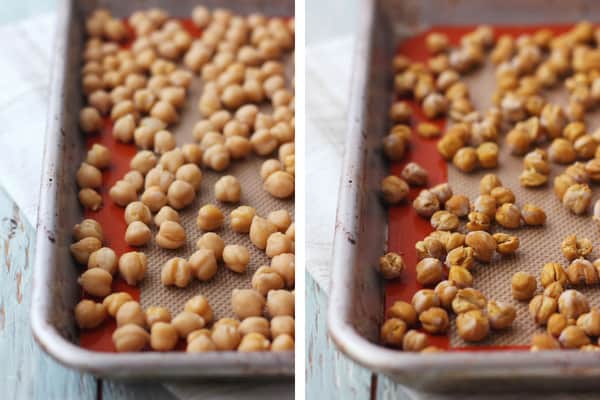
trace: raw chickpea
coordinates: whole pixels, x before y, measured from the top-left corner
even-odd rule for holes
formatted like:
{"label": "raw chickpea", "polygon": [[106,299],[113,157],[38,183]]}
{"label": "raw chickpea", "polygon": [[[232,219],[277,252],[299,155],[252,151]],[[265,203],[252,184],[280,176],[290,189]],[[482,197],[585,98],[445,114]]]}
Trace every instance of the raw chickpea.
{"label": "raw chickpea", "polygon": [[249,232],[252,220],[256,213],[256,211],[253,207],[245,206],[240,206],[232,211],[230,215],[230,225],[233,231],[243,233]]}
{"label": "raw chickpea", "polygon": [[471,288],[459,289],[451,303],[452,310],[458,314],[472,310],[482,310],[486,305],[487,301],[484,295],[479,291],[475,289]]}
{"label": "raw chickpea", "polygon": [[476,260],[483,262],[490,262],[493,256],[494,252],[496,248],[496,242],[494,238],[488,232],[482,231],[473,231],[475,232],[470,232],[466,235],[465,240],[466,245],[473,248],[473,255]]}
{"label": "raw chickpea", "polygon": [[215,196],[218,201],[225,202],[235,203],[239,202],[241,194],[241,187],[239,182],[235,176],[229,175],[225,175],[218,180],[215,184]]}
{"label": "raw chickpea", "polygon": [[160,351],[169,351],[174,349],[179,339],[178,332],[172,324],[165,322],[157,322],[151,326],[150,346],[153,350]]}
{"label": "raw chickpea", "polygon": [[421,289],[414,294],[411,303],[418,315],[419,314],[432,307],[440,307],[440,299],[435,291],[430,289]]}
{"label": "raw chickpea", "polygon": [[427,335],[418,331],[414,330],[408,330],[403,337],[402,344],[402,348],[404,351],[417,352],[421,351],[428,346],[428,339]]}
{"label": "raw chickpea", "polygon": [[599,280],[598,273],[590,261],[583,259],[575,259],[568,267],[566,273],[570,284],[574,286],[583,285],[592,285],[597,284]]}
{"label": "raw chickpea", "polygon": [[120,307],[124,304],[130,301],[133,301],[133,298],[128,293],[124,292],[115,292],[104,298],[103,303],[108,313],[111,317],[115,317]]}
{"label": "raw chickpea", "polygon": [[180,222],[180,220],[178,212],[172,208],[168,206],[163,206],[155,216],[154,220],[155,224],[159,227],[166,221],[170,221],[178,223]]}
{"label": "raw chickpea", "polygon": [[171,172],[159,165],[152,169],[147,173],[145,181],[145,188],[147,189],[153,186],[159,188],[161,192],[166,193],[169,187],[175,178]]}
{"label": "raw chickpea", "polygon": [[249,233],[251,242],[259,249],[265,249],[267,246],[267,240],[271,234],[277,232],[277,227],[272,223],[266,219],[258,216],[254,216],[251,224]]}
{"label": "raw chickpea", "polygon": [[161,271],[161,281],[163,285],[168,286],[174,285],[181,288],[187,287],[191,279],[192,271],[191,266],[186,259],[175,257],[166,262]]}
{"label": "raw chickpea", "polygon": [[133,114],[126,114],[117,119],[114,124],[112,132],[113,136],[116,139],[124,143],[128,143],[132,141],[134,137],[134,132],[136,128],[136,120]]}
{"label": "raw chickpea", "polygon": [[169,102],[162,100],[155,102],[150,111],[150,116],[159,119],[163,121],[167,124],[172,124],[177,122],[178,118],[176,110]]}
{"label": "raw chickpea", "polygon": [[294,319],[290,316],[277,316],[272,318],[270,322],[270,334],[273,339],[281,335],[288,335],[293,338],[295,334],[295,323]]}
{"label": "raw chickpea", "polygon": [[102,184],[102,175],[100,170],[94,166],[87,163],[83,162],[77,172],[76,177],[77,183],[80,188],[99,188]]}
{"label": "raw chickpea", "polygon": [[587,184],[574,184],[569,187],[564,194],[562,198],[562,203],[568,210],[577,215],[580,215],[586,212],[590,204],[592,194],[591,190]]}
{"label": "raw chickpea", "polygon": [[214,255],[217,260],[221,260],[223,252],[225,245],[223,240],[217,233],[209,232],[204,234],[200,237],[196,243],[196,246],[198,250],[205,249],[213,251]]}
{"label": "raw chickpea", "polygon": [[111,160],[111,154],[110,150],[106,147],[102,145],[98,144],[93,144],[90,150],[88,150],[86,158],[86,163],[95,167],[99,169],[107,168],[110,164]]}
{"label": "raw chickpea", "polygon": [[85,107],[80,111],[79,118],[79,123],[80,127],[85,133],[89,134],[97,132],[101,130],[103,125],[102,118],[99,111],[95,108],[91,107]]}
{"label": "raw chickpea", "polygon": [[405,267],[405,264],[402,256],[394,252],[390,252],[379,258],[379,268],[380,272],[384,278],[389,280],[398,278],[402,273]]}
{"label": "raw chickpea", "polygon": [[144,178],[142,174],[138,171],[133,170],[128,172],[123,176],[123,180],[129,182],[133,187],[135,191],[136,189],[136,193],[140,191],[144,186]]}
{"label": "raw chickpea", "polygon": [[70,248],[71,253],[75,259],[78,263],[83,265],[87,265],[90,255],[102,247],[102,242],[96,237],[91,236],[87,236],[72,244]]}
{"label": "raw chickpea", "polygon": [[251,289],[234,289],[232,292],[231,302],[234,314],[243,319],[253,316],[261,316],[266,302],[264,297],[258,292]]}
{"label": "raw chickpea", "polygon": [[447,312],[442,308],[436,307],[432,307],[425,311],[419,315],[419,320],[424,330],[430,333],[435,334],[443,333],[448,329],[449,325],[449,320]]}
{"label": "raw chickpea", "polygon": [[294,306],[295,302],[294,297],[294,292],[285,290],[272,290],[268,292],[266,304],[267,314],[271,317],[279,316],[283,315],[294,316]]}
{"label": "raw chickpea", "polygon": [[426,286],[431,286],[436,284],[443,279],[444,272],[443,265],[440,260],[433,258],[425,258],[416,265],[416,279],[419,284]]}
{"label": "raw chickpea", "polygon": [[101,195],[93,189],[89,188],[86,188],[79,191],[78,197],[79,201],[83,207],[87,208],[93,211],[99,210],[102,206],[103,201]]}
{"label": "raw chickpea", "polygon": [[128,226],[125,235],[125,240],[129,245],[134,246],[143,246],[147,244],[151,239],[152,235],[151,231],[145,223],[140,221],[132,221]]}
{"label": "raw chickpea", "polygon": [[164,169],[174,174],[185,162],[185,158],[180,148],[175,148],[162,154],[160,158],[159,163]]}
{"label": "raw chickpea", "polygon": [[576,258],[585,257],[592,253],[593,247],[592,243],[589,239],[585,238],[578,239],[576,235],[570,235],[565,238],[561,244],[561,250],[564,256],[570,261],[574,260]]}
{"label": "raw chickpea", "polygon": [[250,138],[250,143],[253,149],[256,154],[262,156],[266,156],[274,152],[278,146],[278,142],[277,138],[273,135],[269,129],[258,129]]}
{"label": "raw chickpea", "polygon": [[294,191],[294,176],[287,172],[281,171],[275,171],[268,176],[265,180],[264,185],[265,190],[273,196],[277,198],[284,199],[288,198],[293,195]]}
{"label": "raw chickpea", "polygon": [[191,184],[186,181],[182,180],[175,180],[169,187],[167,194],[167,198],[168,204],[172,207],[176,209],[180,209],[184,208],[192,203],[195,197],[195,192],[194,188]]}
{"label": "raw chickpea", "polygon": [[474,148],[468,147],[463,147],[457,151],[452,160],[454,165],[461,171],[466,173],[471,172],[477,168],[478,162],[477,152]]}
{"label": "raw chickpea", "polygon": [[216,171],[222,171],[228,167],[230,163],[230,153],[226,146],[222,144],[216,144],[211,146],[204,152],[203,159],[203,164]]}
{"label": "raw chickpea", "polygon": [[197,165],[192,163],[188,163],[183,165],[177,169],[175,176],[177,180],[181,181],[186,182],[191,185],[193,189],[197,192],[200,188],[201,183],[202,179],[202,173],[200,169]]}
{"label": "raw chickpea", "polygon": [[134,324],[139,326],[143,328],[145,327],[145,316],[143,311],[140,305],[137,301],[128,301],[120,306],[115,316],[118,327],[123,326],[129,324]]}
{"label": "raw chickpea", "polygon": [[536,290],[537,286],[535,278],[531,275],[525,272],[520,271],[514,274],[511,281],[511,286],[512,294],[513,298],[523,301],[528,300],[532,298]]}
{"label": "raw chickpea", "polygon": [[115,273],[117,268],[117,257],[115,252],[111,249],[107,247],[103,247],[91,253],[88,259],[87,268],[89,269],[96,268],[100,268],[110,273],[111,275]]}
{"label": "raw chickpea", "polygon": [[127,205],[125,209],[125,220],[128,225],[134,222],[134,221],[138,221],[148,225],[152,222],[152,216],[149,208],[140,201],[136,201]]}
{"label": "raw chickpea", "polygon": [[388,204],[394,205],[399,203],[406,199],[409,193],[409,187],[407,183],[399,177],[391,175],[383,179],[381,185],[381,190],[384,201]]}
{"label": "raw chickpea", "polygon": [[[203,152],[199,145],[194,143],[185,143],[181,148],[182,153],[184,157],[186,164],[183,166],[192,165],[197,166],[201,164]],[[188,179],[183,179],[186,180]]]}
{"label": "raw chickpea", "polygon": [[110,294],[112,282],[112,275],[107,271],[101,268],[92,268],[84,272],[77,281],[86,293],[96,297],[104,297]]}
{"label": "raw chickpea", "polygon": [[439,201],[437,197],[434,193],[429,190],[424,189],[420,192],[413,202],[413,207],[419,216],[430,218],[436,211],[440,210],[440,205]]}
{"label": "raw chickpea", "polygon": [[236,159],[242,159],[249,155],[252,148],[251,143],[247,138],[239,136],[233,136],[225,139],[225,147],[230,151],[231,158]]}
{"label": "raw chickpea", "polygon": [[210,280],[216,273],[218,268],[216,259],[214,251],[209,249],[200,249],[193,253],[190,257],[188,261],[190,265],[192,272],[199,280],[204,281]]}
{"label": "raw chickpea", "polygon": [[241,334],[237,326],[233,326],[224,324],[222,325],[214,326],[211,336],[211,338],[215,345],[218,350],[233,350],[237,348],[241,340]]}
{"label": "raw chickpea", "polygon": [[104,234],[102,230],[102,225],[94,219],[88,218],[73,226],[73,238],[78,241],[87,237],[92,237],[98,239],[101,243],[104,238]]}
{"label": "raw chickpea", "polygon": [[171,323],[177,332],[180,337],[185,339],[191,332],[204,328],[206,321],[199,315],[189,311],[183,311],[178,314],[172,319]]}
{"label": "raw chickpea", "polygon": [[267,256],[271,258],[280,254],[287,253],[292,253],[294,244],[292,240],[283,233],[279,232],[273,232],[267,239],[265,251]]}
{"label": "raw chickpea", "polygon": [[224,216],[221,210],[215,206],[211,204],[207,204],[200,208],[196,222],[199,228],[206,231],[213,231],[218,229],[223,225]]}
{"label": "raw chickpea", "polygon": [[223,251],[223,260],[226,266],[231,270],[238,273],[241,273],[245,271],[249,262],[249,253],[246,247],[241,245],[226,245]]}
{"label": "raw chickpea", "polygon": [[558,300],[558,308],[560,313],[565,315],[567,318],[571,318],[576,319],[581,315],[588,312],[590,308],[587,298],[580,292],[576,290],[570,289],[563,292],[560,296]]}
{"label": "raw chickpea", "polygon": [[470,207],[470,203],[468,197],[461,195],[452,195],[445,203],[444,207],[448,211],[459,217],[464,217],[469,213]]}
{"label": "raw chickpea", "polygon": [[124,207],[133,202],[137,200],[137,192],[133,184],[128,181],[124,180],[120,180],[115,183],[108,192],[112,200],[119,206]]}
{"label": "raw chickpea", "polygon": [[75,308],[75,317],[77,324],[80,329],[91,329],[96,327],[103,323],[107,315],[106,307],[101,303],[96,303],[90,300],[81,300]]}
{"label": "raw chickpea", "polygon": [[176,142],[175,138],[172,133],[166,130],[160,130],[155,133],[154,138],[154,151],[159,154],[164,154],[176,148]]}
{"label": "raw chickpea", "polygon": [[283,334],[278,336],[274,338],[271,344],[271,351],[277,352],[280,351],[293,351],[295,346],[294,338],[287,334]]}
{"label": "raw chickpea", "polygon": [[480,310],[471,310],[457,315],[456,324],[458,335],[464,340],[470,342],[475,342],[483,340],[488,335],[490,327],[488,317]]}
{"label": "raw chickpea", "polygon": [[151,90],[147,89],[140,88],[134,92],[133,100],[136,110],[142,113],[148,113],[157,100],[155,94]]}
{"label": "raw chickpea", "polygon": [[520,243],[518,237],[509,235],[502,233],[496,233],[492,235],[496,243],[496,251],[503,255],[509,255],[514,253],[518,248]]}
{"label": "raw chickpea", "polygon": [[548,334],[540,333],[542,334],[536,334],[532,336],[531,345],[531,351],[533,352],[537,351],[554,350],[560,350],[560,343],[552,336]]}
{"label": "raw chickpea", "polygon": [[159,211],[163,206],[165,206],[168,200],[166,195],[159,186],[150,186],[146,188],[141,197],[141,201],[153,212]]}
{"label": "raw chickpea", "polygon": [[133,324],[128,324],[120,327],[115,330],[112,336],[113,344],[118,352],[134,352],[142,350],[150,340],[150,336],[144,329],[137,325]]}
{"label": "raw chickpea", "polygon": [[163,307],[155,306],[151,306],[146,309],[144,314],[145,318],[146,326],[151,327],[156,323],[160,322],[165,323],[170,323],[172,318],[170,312],[167,308]]}
{"label": "raw chickpea", "polygon": [[[112,100],[110,95],[106,91],[102,90],[96,90],[88,95],[88,104],[95,109],[102,115],[106,115],[110,110],[112,106]],[[86,123],[90,122],[97,123],[95,114],[90,121],[88,116],[84,117]],[[82,126],[82,130],[87,133],[90,133],[85,129],[83,127],[83,123],[79,122]],[[84,107],[80,113],[80,117],[83,114],[83,110],[88,109]],[[99,129],[102,126],[97,126]],[[96,128],[96,125],[91,127]],[[97,129],[93,131],[97,131]]]}
{"label": "raw chickpea", "polygon": [[241,352],[269,351],[270,346],[270,342],[263,334],[255,332],[251,332],[243,336],[237,350]]}
{"label": "raw chickpea", "polygon": [[418,164],[413,162],[409,162],[403,169],[401,175],[406,181],[409,184],[413,186],[422,186],[427,184],[428,178],[428,174],[426,170]]}
{"label": "raw chickpea", "polygon": [[264,161],[261,166],[260,171],[261,178],[264,180],[269,176],[276,171],[278,171],[282,170],[282,165],[280,161],[276,159],[270,159],[265,161]]}
{"label": "raw chickpea", "polygon": [[184,310],[187,311],[192,312],[199,315],[203,318],[205,322],[210,322],[213,318],[213,313],[212,309],[205,296],[200,295],[196,295],[191,298],[186,302],[184,306]]}
{"label": "raw chickpea", "polygon": [[564,348],[571,349],[578,348],[590,344],[590,339],[585,333],[583,329],[578,326],[570,325],[563,330],[558,338],[559,341]]}
{"label": "raw chickpea", "polygon": [[141,252],[129,252],[123,254],[119,259],[118,265],[120,274],[129,285],[135,285],[144,277],[147,267],[148,261],[146,255]]}
{"label": "raw chickpea", "polygon": [[284,253],[276,256],[272,258],[271,263],[271,267],[284,279],[285,283],[288,288],[294,287],[295,279],[295,258],[294,254],[290,253]]}

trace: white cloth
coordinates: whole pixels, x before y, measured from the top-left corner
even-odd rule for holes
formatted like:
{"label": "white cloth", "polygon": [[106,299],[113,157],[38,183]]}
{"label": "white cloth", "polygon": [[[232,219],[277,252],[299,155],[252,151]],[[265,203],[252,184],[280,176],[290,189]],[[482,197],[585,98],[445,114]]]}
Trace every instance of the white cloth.
{"label": "white cloth", "polygon": [[354,49],[353,36],[342,36],[306,48],[306,192],[306,268],[313,278],[325,292],[328,292],[331,263],[331,256],[337,206],[337,199],[343,161],[347,110]]}

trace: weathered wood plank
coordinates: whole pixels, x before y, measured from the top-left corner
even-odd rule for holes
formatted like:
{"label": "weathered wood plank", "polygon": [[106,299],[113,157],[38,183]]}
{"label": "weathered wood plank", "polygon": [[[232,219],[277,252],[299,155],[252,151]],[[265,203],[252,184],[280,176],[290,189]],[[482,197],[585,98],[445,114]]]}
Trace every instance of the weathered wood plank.
{"label": "weathered wood plank", "polygon": [[45,354],[34,341],[31,333],[29,319],[32,270],[34,255],[34,231],[16,205],[1,188],[0,191],[0,360],[0,386],[2,390],[1,399],[95,399],[97,392],[96,381],[94,377],[64,368]]}
{"label": "weathered wood plank", "polygon": [[359,366],[348,359],[337,350],[327,334],[326,312],[327,308],[327,297],[307,272],[306,275],[306,399],[369,399],[371,394],[372,373],[368,370]]}

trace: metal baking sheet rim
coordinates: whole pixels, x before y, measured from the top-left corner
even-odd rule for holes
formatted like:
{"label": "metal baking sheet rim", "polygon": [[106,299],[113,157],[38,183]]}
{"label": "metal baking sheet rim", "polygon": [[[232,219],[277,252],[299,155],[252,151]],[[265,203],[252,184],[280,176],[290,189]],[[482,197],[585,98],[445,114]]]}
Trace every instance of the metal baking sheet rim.
{"label": "metal baking sheet rim", "polygon": [[43,350],[61,364],[99,376],[123,379],[138,379],[154,377],[182,379],[204,377],[216,378],[294,376],[294,353],[254,353],[218,352],[198,354],[188,354],[181,352],[160,353],[156,352],[132,353],[103,353],[86,350],[67,340],[58,330],[49,311],[51,296],[55,295],[53,287],[53,268],[58,268],[56,255],[58,251],[57,237],[62,233],[57,231],[57,195],[61,187],[61,175],[65,137],[69,134],[63,126],[67,102],[69,36],[73,19],[73,0],[62,0],[59,5],[51,80],[42,180],[39,196],[40,201],[36,231],[36,258],[34,266],[31,313],[31,325],[34,338]]}
{"label": "metal baking sheet rim", "polygon": [[[339,350],[361,365],[409,386],[425,390],[436,390],[449,383],[460,382],[465,384],[464,388],[474,388],[471,384],[477,381],[498,382],[510,380],[514,385],[494,388],[501,390],[513,389],[517,387],[559,386],[600,387],[600,353],[569,350],[543,352],[505,351],[450,352],[433,354],[412,353],[389,349],[375,344],[362,335],[356,328],[352,313],[356,306],[355,288],[361,283],[356,281],[355,270],[360,267],[357,263],[359,250],[357,244],[365,217],[361,213],[361,196],[366,164],[366,111],[369,92],[369,62],[372,48],[375,25],[376,1],[360,0],[362,20],[355,47],[344,161],[340,187],[335,231],[328,315],[328,333]],[[377,274],[374,268],[363,266],[372,270],[372,274]],[[479,389],[485,390],[490,387],[486,386]]]}

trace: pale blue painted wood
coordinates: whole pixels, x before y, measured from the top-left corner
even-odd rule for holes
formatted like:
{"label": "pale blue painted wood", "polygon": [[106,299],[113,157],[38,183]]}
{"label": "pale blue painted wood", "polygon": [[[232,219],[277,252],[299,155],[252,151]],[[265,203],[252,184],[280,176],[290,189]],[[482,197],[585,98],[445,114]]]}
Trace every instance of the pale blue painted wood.
{"label": "pale blue painted wood", "polygon": [[357,399],[370,399],[371,393],[372,373],[368,370],[359,366],[337,351],[334,344],[327,335],[327,296],[306,272],[306,398],[327,400],[340,399],[348,400]]}
{"label": "pale blue painted wood", "polygon": [[92,376],[64,368],[45,354],[35,343],[30,330],[29,316],[35,233],[17,207],[4,191],[0,188],[0,373],[0,399],[40,399],[75,400],[95,399],[97,394],[96,380]]}

